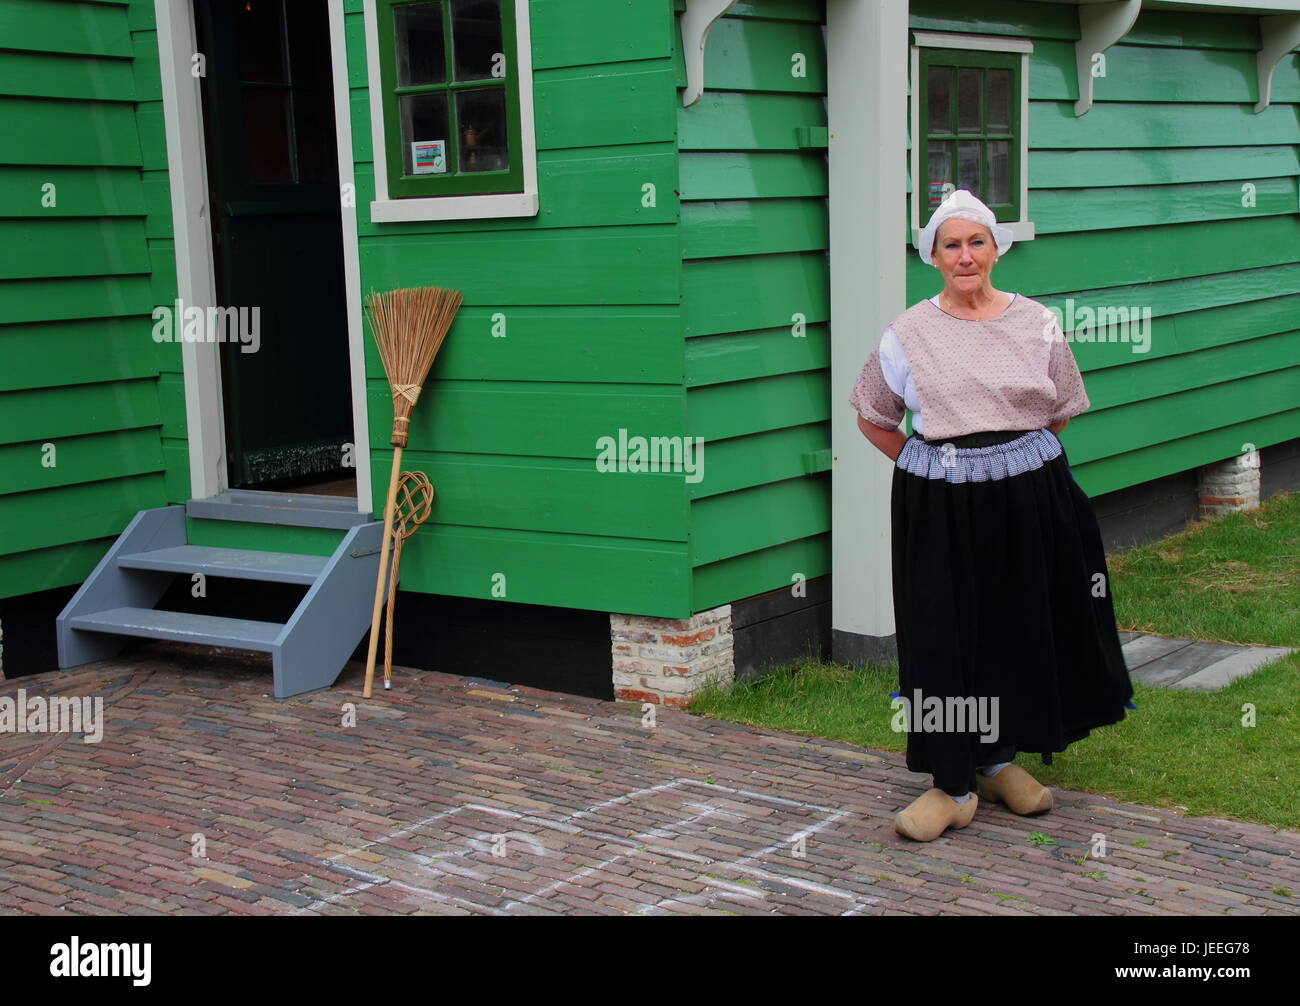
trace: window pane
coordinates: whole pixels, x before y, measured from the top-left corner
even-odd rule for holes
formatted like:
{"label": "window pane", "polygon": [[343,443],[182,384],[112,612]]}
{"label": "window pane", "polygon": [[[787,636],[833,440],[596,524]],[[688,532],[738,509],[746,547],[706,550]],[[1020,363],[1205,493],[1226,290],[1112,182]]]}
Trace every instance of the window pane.
{"label": "window pane", "polygon": [[931,208],[939,206],[946,194],[944,188],[953,181],[951,169],[951,143],[931,141],[928,146],[928,204]]}
{"label": "window pane", "polygon": [[240,7],[235,24],[238,43],[239,78],[242,82],[257,83],[287,83],[284,54],[282,8],[278,0],[253,4],[245,4]]}
{"label": "window pane", "polygon": [[459,81],[504,77],[509,71],[503,51],[499,0],[452,0],[453,34],[455,57],[455,79]]}
{"label": "window pane", "polygon": [[932,134],[950,134],[952,130],[951,101],[951,91],[952,71],[951,67],[930,66],[927,73],[927,97],[928,131]]}
{"label": "window pane", "polygon": [[[404,175],[439,174],[448,172],[446,143],[448,135],[447,99],[444,93],[403,96],[399,98],[404,166]],[[418,147],[418,154],[413,147]]]}
{"label": "window pane", "polygon": [[979,69],[961,68],[958,72],[958,133],[981,133],[980,108],[980,95],[981,73]]}
{"label": "window pane", "polygon": [[509,169],[504,92],[501,86],[460,91],[456,93],[459,136],[459,170],[463,172],[503,170]]}
{"label": "window pane", "polygon": [[401,5],[393,8],[395,39],[397,86],[403,86],[442,83],[446,82],[446,73],[441,2]]}
{"label": "window pane", "polygon": [[1010,167],[1009,163],[1010,149],[1010,141],[1000,140],[987,142],[988,160],[987,172],[988,182],[988,197],[986,201],[991,204],[1010,204]]}
{"label": "window pane", "polygon": [[975,197],[982,197],[979,181],[981,145],[980,141],[963,141],[958,144],[958,173],[959,179],[958,188],[968,189]]}
{"label": "window pane", "polygon": [[1003,69],[990,69],[987,73],[988,87],[987,111],[989,132],[1010,132],[1011,98],[1011,71]]}
{"label": "window pane", "polygon": [[295,182],[295,178],[290,139],[290,92],[287,88],[251,86],[245,85],[242,89],[245,155],[249,182],[260,183]]}

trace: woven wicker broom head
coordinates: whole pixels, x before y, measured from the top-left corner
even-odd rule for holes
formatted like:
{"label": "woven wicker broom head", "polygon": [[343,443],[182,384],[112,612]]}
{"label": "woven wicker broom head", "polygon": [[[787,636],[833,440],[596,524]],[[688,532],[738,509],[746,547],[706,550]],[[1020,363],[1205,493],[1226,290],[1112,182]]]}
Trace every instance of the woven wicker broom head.
{"label": "woven wicker broom head", "polygon": [[382,293],[371,292],[366,298],[366,306],[370,313],[372,333],[392,390],[394,414],[391,442],[393,446],[405,448],[408,439],[410,414],[433,361],[462,302],[460,291],[436,287],[398,288]]}

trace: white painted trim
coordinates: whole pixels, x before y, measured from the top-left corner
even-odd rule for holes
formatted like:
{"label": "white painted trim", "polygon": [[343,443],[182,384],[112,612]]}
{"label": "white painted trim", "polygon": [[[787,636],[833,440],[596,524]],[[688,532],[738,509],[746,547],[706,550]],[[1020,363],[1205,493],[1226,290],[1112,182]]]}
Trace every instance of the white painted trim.
{"label": "white painted trim", "polygon": [[371,221],[377,223],[407,221],[526,216],[534,216],[539,211],[529,9],[529,0],[519,0],[515,3],[517,52],[515,57],[518,77],[520,120],[520,137],[523,159],[523,192],[433,197],[389,198],[386,149],[384,139],[383,91],[380,70],[378,34],[375,0],[363,0],[363,13],[365,28],[367,73],[372,137],[372,159],[376,199],[370,203]]}
{"label": "white painted trim", "polygon": [[[191,0],[155,0],[155,17],[157,29],[177,277],[177,294],[184,306],[210,307],[216,300],[208,200],[205,147],[203,139],[200,82],[191,72],[191,58],[197,50]],[[202,499],[217,495],[227,487],[224,424],[218,343],[181,343],[192,497]]]}
{"label": "white painted trim", "polygon": [[865,637],[887,637],[895,632],[890,567],[890,492],[894,466],[864,438],[847,400],[860,368],[890,322],[906,308],[906,246],[899,242],[900,204],[905,188],[905,163],[896,154],[906,143],[908,0],[827,0],[826,12],[830,279],[832,358],[831,374],[832,498],[832,628],[837,631]]}
{"label": "white painted trim", "polygon": [[[1022,43],[1024,47],[1008,50],[995,45],[984,45],[984,40],[999,41],[993,36],[943,34],[917,31],[912,33],[917,40],[939,38],[947,39],[958,38],[969,41],[960,46],[925,42],[926,47],[955,48],[978,51],[1020,51],[1021,55],[1020,78],[1020,197],[1021,219],[1000,224],[1011,230],[1015,242],[1034,240],[1036,236],[1035,224],[1028,217],[1029,208],[1028,166],[1030,145],[1029,128],[1029,53],[1034,50],[1030,40],[1010,40]],[[920,154],[922,139],[919,135],[919,56],[921,45],[911,45],[910,50],[910,135],[912,139],[910,155],[912,190],[909,226],[910,242],[914,249],[918,247],[920,232],[920,206],[923,190],[928,192],[928,179],[921,180]]]}
{"label": "white painted trim", "polygon": [[[1251,2],[1241,3],[1234,0],[1146,0],[1142,6],[1146,9],[1194,12],[1198,11],[1207,12],[1212,9],[1223,9],[1225,13],[1240,14],[1300,11],[1300,4],[1293,0],[1251,0]],[[1058,0],[1063,3],[1070,2],[1079,4],[1080,0]],[[1087,3],[1102,2],[1104,0],[1086,0]]]}
{"label": "white painted trim", "polygon": [[[185,306],[216,306],[216,296],[200,84],[191,73],[191,58],[197,49],[192,0],[155,0],[173,225],[178,296]],[[217,343],[182,343],[182,351],[192,498],[207,499],[228,489],[220,360]],[[359,260],[355,208],[344,207],[342,221],[345,275],[348,284],[349,344],[359,511],[369,511],[371,481],[360,304]],[[354,181],[342,17],[342,0],[330,0],[331,43],[341,180]]]}
{"label": "white painted trim", "polygon": [[329,0],[330,39],[340,191],[352,195],[343,199],[341,219],[354,434],[353,439],[359,513],[372,511],[372,474],[369,436],[359,254],[354,157],[352,139],[344,9],[342,0]]}
{"label": "white painted trim", "polygon": [[686,10],[681,14],[679,24],[687,81],[687,85],[682,95],[682,107],[689,107],[700,98],[704,89],[704,51],[710,27],[733,5],[734,0],[687,0]]}
{"label": "white painted trim", "polygon": [[372,201],[370,205],[371,220],[375,223],[433,220],[530,216],[536,215],[539,205],[538,194],[534,191],[521,193],[504,193],[441,197],[410,198]]}
{"label": "white painted trim", "polygon": [[1270,105],[1272,76],[1276,65],[1300,43],[1300,14],[1284,14],[1258,18],[1261,41],[1261,47],[1257,54],[1257,76],[1259,99],[1253,109],[1257,115]]}
{"label": "white painted trim", "polygon": [[1033,42],[1027,39],[1000,36],[938,32],[914,30],[913,37],[917,46],[971,50],[1017,52],[1028,53],[1033,51]]}
{"label": "white painted trim", "polygon": [[1093,58],[1121,40],[1130,31],[1142,9],[1142,0],[1117,0],[1113,2],[1079,7],[1080,38],[1075,42],[1076,71],[1079,96],[1074,105],[1075,117],[1083,115],[1093,106],[1094,80],[1092,69]]}

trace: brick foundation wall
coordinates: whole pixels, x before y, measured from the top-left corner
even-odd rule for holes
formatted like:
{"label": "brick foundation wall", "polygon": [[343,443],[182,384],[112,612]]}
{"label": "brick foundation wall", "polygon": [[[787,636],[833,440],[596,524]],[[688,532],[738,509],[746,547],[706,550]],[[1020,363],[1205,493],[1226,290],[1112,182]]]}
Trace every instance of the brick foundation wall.
{"label": "brick foundation wall", "polygon": [[1260,501],[1260,488],[1261,476],[1258,450],[1251,449],[1240,455],[1200,468],[1198,474],[1199,500],[1199,519],[1203,520],[1213,518],[1231,512],[1258,508]]}
{"label": "brick foundation wall", "polygon": [[684,708],[707,682],[731,683],[735,675],[734,648],[730,605],[723,605],[684,619],[671,619],[646,616],[610,614],[610,625],[615,700],[646,702]]}

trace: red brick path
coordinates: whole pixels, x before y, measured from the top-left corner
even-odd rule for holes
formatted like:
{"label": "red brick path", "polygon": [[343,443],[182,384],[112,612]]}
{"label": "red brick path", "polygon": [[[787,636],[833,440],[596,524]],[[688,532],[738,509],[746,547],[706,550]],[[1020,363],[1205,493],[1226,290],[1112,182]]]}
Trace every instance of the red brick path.
{"label": "red brick path", "polygon": [[[1079,793],[1056,791],[1057,809],[1040,819],[1020,819],[999,806],[982,806],[970,828],[921,845],[894,833],[892,815],[929,785],[929,778],[906,772],[900,756],[656,709],[657,726],[643,727],[639,708],[443,674],[400,671],[392,691],[361,700],[357,665],[330,691],[278,703],[269,696],[269,667],[259,658],[212,657],[157,643],[131,659],[0,683],[0,695],[103,695],[107,722],[102,743],[86,745],[78,734],[0,735],[0,913],[350,914],[361,913],[508,914],[1300,914],[1300,834],[1215,819],[1195,819]],[[1097,833],[1105,835],[1108,855],[1079,862]],[[344,703],[356,705],[356,726],[343,726]],[[1055,845],[1027,841],[1033,831],[1047,834]]]}

